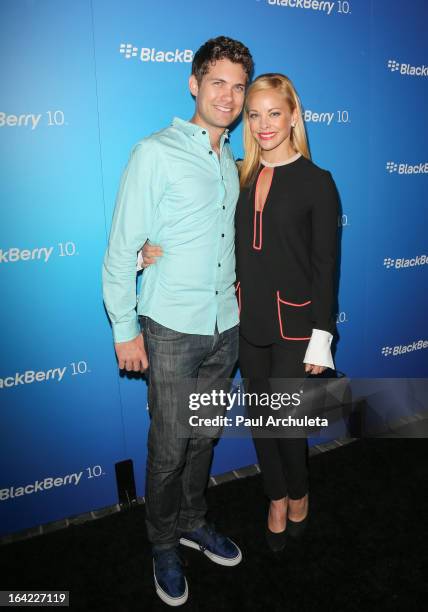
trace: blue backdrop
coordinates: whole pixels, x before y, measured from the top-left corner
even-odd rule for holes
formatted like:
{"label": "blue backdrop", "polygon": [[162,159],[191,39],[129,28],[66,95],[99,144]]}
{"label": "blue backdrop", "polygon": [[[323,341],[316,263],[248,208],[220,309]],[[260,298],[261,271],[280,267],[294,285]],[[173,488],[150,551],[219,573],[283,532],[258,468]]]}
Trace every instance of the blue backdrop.
{"label": "blue backdrop", "polygon": [[[146,0],[3,0],[1,25],[0,188],[2,207],[0,246],[2,358],[0,368],[0,513],[2,534],[117,503],[114,463],[129,458],[133,459],[138,493],[144,495],[145,445],[148,423],[145,382],[120,376],[113,351],[111,331],[102,301],[100,272],[119,181],[133,144],[146,135],[169,124],[174,115],[189,119],[194,109],[187,83],[193,53],[207,38],[223,34],[240,39],[252,49],[257,73],[280,70],[292,78],[302,99],[313,160],[334,174],[344,208],[338,222],[342,235],[336,366],[350,375],[372,377],[427,376],[427,210],[425,198],[428,167],[426,106],[428,46],[425,31],[428,9],[425,0],[329,0],[219,0],[203,4],[198,0],[181,0],[156,3]],[[217,445],[213,474],[256,462],[251,441],[226,439]],[[242,156],[240,125],[231,134],[235,155]]]}

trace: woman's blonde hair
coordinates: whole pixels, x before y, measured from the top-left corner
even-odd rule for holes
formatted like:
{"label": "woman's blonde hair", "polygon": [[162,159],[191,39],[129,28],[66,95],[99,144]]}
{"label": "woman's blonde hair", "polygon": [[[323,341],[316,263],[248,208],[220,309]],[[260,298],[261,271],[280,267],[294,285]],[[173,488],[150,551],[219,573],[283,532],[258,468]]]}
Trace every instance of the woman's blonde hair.
{"label": "woman's blonde hair", "polygon": [[248,111],[248,102],[251,95],[258,92],[273,89],[284,95],[292,113],[295,109],[297,113],[297,120],[294,128],[291,129],[290,138],[291,144],[296,151],[301,153],[306,158],[310,159],[310,155],[302,113],[300,100],[292,82],[287,76],[279,73],[268,73],[258,76],[249,87],[246,94],[243,117],[244,160],[242,162],[240,169],[240,182],[241,188],[248,186],[253,182],[260,162],[261,154],[261,148],[251,133],[249,124]]}

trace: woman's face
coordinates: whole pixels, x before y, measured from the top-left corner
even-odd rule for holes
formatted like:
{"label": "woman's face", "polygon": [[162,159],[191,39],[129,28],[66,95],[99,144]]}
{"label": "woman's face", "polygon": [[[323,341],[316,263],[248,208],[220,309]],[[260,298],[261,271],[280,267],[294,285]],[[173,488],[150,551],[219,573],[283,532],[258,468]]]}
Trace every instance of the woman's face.
{"label": "woman's face", "polygon": [[262,150],[272,152],[269,157],[278,156],[278,161],[290,155],[294,152],[291,145],[290,140],[291,125],[297,120],[297,115],[296,110],[292,113],[285,97],[275,89],[268,90],[251,93],[247,102],[249,127],[253,136],[260,146]]}

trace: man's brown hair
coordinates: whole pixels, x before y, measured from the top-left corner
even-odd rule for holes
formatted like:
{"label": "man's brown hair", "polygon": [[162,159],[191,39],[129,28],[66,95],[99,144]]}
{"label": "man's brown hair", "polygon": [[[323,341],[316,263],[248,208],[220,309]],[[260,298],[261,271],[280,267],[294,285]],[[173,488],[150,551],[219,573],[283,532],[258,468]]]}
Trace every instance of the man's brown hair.
{"label": "man's brown hair", "polygon": [[247,76],[247,81],[250,81],[254,67],[254,63],[249,49],[239,41],[224,36],[220,36],[209,40],[202,45],[195,54],[192,64],[192,73],[196,78],[199,85],[204,75],[208,73],[211,65],[215,64],[217,60],[227,59],[234,63],[241,64]]}

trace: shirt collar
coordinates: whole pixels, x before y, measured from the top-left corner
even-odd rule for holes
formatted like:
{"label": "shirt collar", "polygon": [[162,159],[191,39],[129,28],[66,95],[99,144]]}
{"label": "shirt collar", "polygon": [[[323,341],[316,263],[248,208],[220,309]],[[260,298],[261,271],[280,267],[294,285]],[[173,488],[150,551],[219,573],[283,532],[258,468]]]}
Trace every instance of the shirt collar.
{"label": "shirt collar", "polygon": [[[190,136],[201,138],[204,137],[209,139],[208,130],[205,128],[191,122],[183,120],[177,117],[174,117],[172,123],[173,126],[179,129]],[[220,142],[222,143],[224,140],[229,139],[229,129],[226,128],[222,134]]]}

